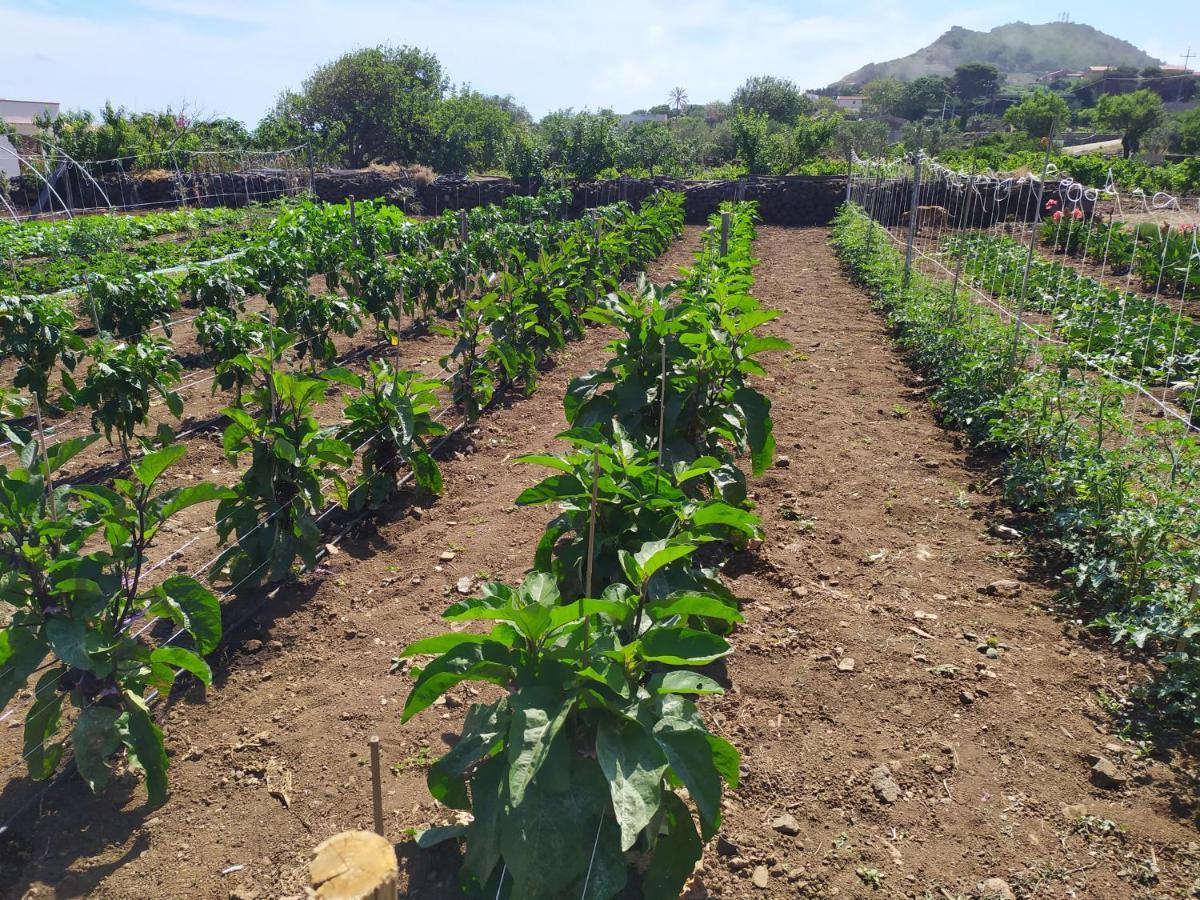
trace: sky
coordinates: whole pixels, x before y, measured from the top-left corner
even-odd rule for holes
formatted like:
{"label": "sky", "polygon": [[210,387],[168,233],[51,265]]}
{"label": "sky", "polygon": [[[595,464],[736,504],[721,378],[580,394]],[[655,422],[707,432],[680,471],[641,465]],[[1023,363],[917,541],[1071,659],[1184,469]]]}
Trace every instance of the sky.
{"label": "sky", "polygon": [[[955,24],[983,31],[1014,20],[1039,23],[1060,15],[1040,3],[1021,0],[970,3],[923,0],[864,0],[844,5],[778,0],[692,0],[686,3],[663,0],[520,0],[514,3],[473,0],[0,0],[0,97],[61,102],[64,108],[98,109],[107,99],[132,110],[182,108],[202,117],[229,115],[253,126],[285,88],[296,88],[315,67],[355,48],[387,42],[421,47],[437,54],[449,79],[487,93],[510,94],[537,118],[556,108],[633,110],[665,102],[672,86],[684,86],[692,103],[727,98],[745,78],[762,73],[786,77],[806,88],[827,85],[866,63],[908,55]],[[1189,45],[1200,66],[1200,20],[1194,0],[1151,0],[1154,15],[1136,14],[1145,4],[1092,0],[1073,18],[1131,42],[1167,63],[1180,63]]]}

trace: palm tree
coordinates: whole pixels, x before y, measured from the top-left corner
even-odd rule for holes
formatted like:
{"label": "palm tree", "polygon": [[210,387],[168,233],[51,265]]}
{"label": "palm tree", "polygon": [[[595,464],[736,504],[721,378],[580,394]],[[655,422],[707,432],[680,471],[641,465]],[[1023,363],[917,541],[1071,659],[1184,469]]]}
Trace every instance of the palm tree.
{"label": "palm tree", "polygon": [[669,91],[669,101],[674,107],[677,113],[682,113],[688,105],[688,95],[686,90],[682,87],[676,86]]}

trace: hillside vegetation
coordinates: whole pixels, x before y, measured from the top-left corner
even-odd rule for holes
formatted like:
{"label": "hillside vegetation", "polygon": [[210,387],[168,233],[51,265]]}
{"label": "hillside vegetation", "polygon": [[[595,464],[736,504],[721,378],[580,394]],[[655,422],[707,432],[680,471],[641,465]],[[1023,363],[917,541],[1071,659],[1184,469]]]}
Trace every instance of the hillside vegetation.
{"label": "hillside vegetation", "polygon": [[1142,68],[1158,64],[1158,60],[1126,41],[1113,37],[1085,24],[1057,22],[1033,25],[1017,22],[999,26],[984,33],[954,26],[929,45],[905,57],[880,63],[871,63],[846,76],[842,81],[860,84],[882,78],[910,80],[927,75],[952,75],[956,66],[976,62],[994,65],[1012,80],[1022,80],[1019,76],[1035,76],[1060,68],[1075,70],[1094,65],[1121,65]]}

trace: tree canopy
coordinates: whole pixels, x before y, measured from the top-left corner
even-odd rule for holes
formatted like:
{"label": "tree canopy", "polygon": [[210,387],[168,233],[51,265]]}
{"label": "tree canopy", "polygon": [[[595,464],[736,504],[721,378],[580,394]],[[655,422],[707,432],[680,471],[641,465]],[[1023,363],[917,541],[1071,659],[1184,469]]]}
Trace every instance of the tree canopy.
{"label": "tree canopy", "polygon": [[1136,153],[1145,134],[1160,124],[1165,113],[1161,98],[1151,90],[1143,89],[1123,94],[1105,94],[1097,102],[1096,117],[1105,126],[1122,132],[1122,145],[1125,157],[1129,157]]}

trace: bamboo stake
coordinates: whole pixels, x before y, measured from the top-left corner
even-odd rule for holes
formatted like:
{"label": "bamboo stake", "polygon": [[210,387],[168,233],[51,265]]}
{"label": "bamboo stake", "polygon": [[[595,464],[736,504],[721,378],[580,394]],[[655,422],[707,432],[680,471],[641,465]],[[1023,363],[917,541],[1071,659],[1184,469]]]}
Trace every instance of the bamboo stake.
{"label": "bamboo stake", "polygon": [[372,785],[373,819],[375,833],[382,837],[385,836],[383,810],[380,753],[380,738],[376,735],[369,738]]}

